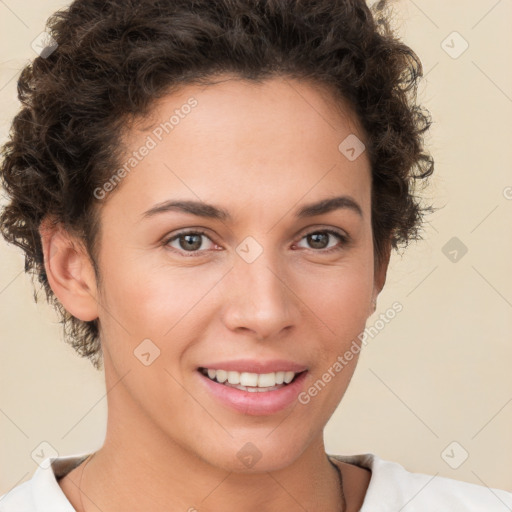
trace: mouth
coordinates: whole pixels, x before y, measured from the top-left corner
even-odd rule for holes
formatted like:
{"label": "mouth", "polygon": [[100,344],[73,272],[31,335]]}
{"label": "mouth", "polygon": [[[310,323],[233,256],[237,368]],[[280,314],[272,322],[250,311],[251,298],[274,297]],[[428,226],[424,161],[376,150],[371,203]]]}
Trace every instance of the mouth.
{"label": "mouth", "polygon": [[285,361],[278,361],[266,362],[251,360],[239,360],[213,364],[209,367],[199,367],[196,372],[199,377],[199,381],[204,390],[213,400],[226,407],[244,415],[270,416],[291,408],[297,400],[299,394],[305,386],[308,370],[305,366]]}
{"label": "mouth", "polygon": [[214,382],[229,387],[248,392],[265,392],[276,391],[293,383],[305,370],[300,372],[286,371],[279,371],[267,373],[237,372],[239,371],[199,367],[199,372]]}

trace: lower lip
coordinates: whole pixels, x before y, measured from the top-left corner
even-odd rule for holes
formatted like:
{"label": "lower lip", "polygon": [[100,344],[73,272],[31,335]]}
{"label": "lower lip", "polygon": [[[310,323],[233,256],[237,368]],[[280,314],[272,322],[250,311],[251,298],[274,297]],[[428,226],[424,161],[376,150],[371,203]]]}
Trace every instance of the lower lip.
{"label": "lower lip", "polygon": [[259,392],[249,392],[230,387],[216,382],[208,378],[198,371],[199,376],[209,392],[213,395],[223,404],[237,411],[247,415],[270,415],[284,410],[296,401],[304,382],[307,371],[303,371],[296,379],[289,384],[273,391]]}

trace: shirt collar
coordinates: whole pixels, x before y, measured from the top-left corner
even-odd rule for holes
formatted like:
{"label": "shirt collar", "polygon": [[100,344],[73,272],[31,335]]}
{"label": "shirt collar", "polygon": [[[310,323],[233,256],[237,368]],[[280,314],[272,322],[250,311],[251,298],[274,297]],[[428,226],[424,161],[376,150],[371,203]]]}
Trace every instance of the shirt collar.
{"label": "shirt collar", "polygon": [[52,457],[45,460],[36,470],[31,480],[32,486],[32,499],[36,512],[76,512],[59,485],[57,480],[72,470],[87,458],[90,454],[83,453],[60,457]]}

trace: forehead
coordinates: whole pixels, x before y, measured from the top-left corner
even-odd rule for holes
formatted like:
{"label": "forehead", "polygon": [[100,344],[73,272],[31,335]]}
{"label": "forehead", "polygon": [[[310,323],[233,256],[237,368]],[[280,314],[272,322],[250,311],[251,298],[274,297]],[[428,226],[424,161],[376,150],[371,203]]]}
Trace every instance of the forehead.
{"label": "forehead", "polygon": [[[241,139],[250,131],[259,128],[257,135],[271,137],[276,129],[283,136],[299,131],[310,136],[331,134],[335,140],[344,135],[355,133],[363,140],[365,136],[360,122],[352,107],[337,91],[325,84],[307,80],[299,80],[288,77],[278,76],[257,81],[250,81],[227,74],[221,74],[209,79],[208,85],[190,84],[183,86],[154,102],[147,117],[138,120],[128,132],[126,139],[133,142],[146,134],[150,134],[167,122],[171,122],[170,131],[188,133],[187,128],[191,128],[197,136],[204,134],[214,135],[214,131],[221,130],[215,135],[230,134],[238,134]],[[187,117],[193,118],[188,123],[180,123]],[[281,130],[287,124],[289,130]],[[177,131],[178,124],[183,125]],[[194,108],[189,107],[194,102]],[[164,129],[166,135],[169,131]]]}
{"label": "forehead", "polygon": [[[356,117],[349,106],[336,100],[325,86],[287,78],[274,78],[255,83],[223,76],[213,85],[188,85],[158,100],[147,117],[139,120],[125,135],[126,161],[145,147],[143,158],[139,158],[120,185],[120,195],[131,196],[131,205],[140,210],[154,203],[176,197],[221,203],[226,200],[256,207],[297,203],[303,196],[306,203],[328,194],[351,193],[361,204],[362,208],[368,207],[371,180],[369,162],[364,151],[357,159],[347,158],[344,141],[364,141],[364,134]],[[116,200],[117,191],[111,199]]]}

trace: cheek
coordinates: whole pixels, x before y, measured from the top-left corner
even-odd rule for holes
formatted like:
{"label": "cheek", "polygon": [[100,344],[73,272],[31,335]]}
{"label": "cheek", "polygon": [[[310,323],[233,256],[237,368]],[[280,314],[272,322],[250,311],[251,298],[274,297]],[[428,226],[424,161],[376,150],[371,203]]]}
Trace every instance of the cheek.
{"label": "cheek", "polygon": [[344,264],[327,272],[317,273],[308,277],[306,286],[301,294],[319,319],[335,333],[345,338],[347,334],[355,334],[351,331],[363,328],[368,316],[373,288],[373,262],[360,260],[358,261]]}
{"label": "cheek", "polygon": [[161,262],[156,262],[147,257],[135,257],[112,248],[109,250],[111,257],[104,257],[103,298],[113,317],[117,314],[119,322],[124,322],[128,331],[146,329],[158,332],[158,323],[165,315],[170,328],[175,316],[180,313],[183,295],[190,291],[192,287],[183,287],[181,283],[170,275],[169,269],[162,268]]}
{"label": "cheek", "polygon": [[117,345],[116,355],[124,352],[127,356],[145,339],[151,339],[164,355],[171,345],[174,359],[185,347],[187,334],[191,338],[201,327],[200,319],[204,317],[204,309],[208,303],[208,292],[214,288],[219,279],[216,272],[201,272],[191,267],[172,267],[147,258],[118,258],[109,262],[105,258],[104,263],[106,270],[102,288],[101,302],[105,307],[101,319],[102,329],[110,345]]}
{"label": "cheek", "polygon": [[[112,357],[121,364],[121,359],[131,365],[135,360],[132,355],[137,346],[145,339],[156,340],[161,334],[163,327],[158,324],[159,314],[155,307],[163,308],[165,305],[156,283],[149,279],[148,273],[142,262],[128,257],[118,248],[111,245],[105,248],[101,262],[102,281],[99,301],[103,307],[100,313],[100,325],[102,333],[102,343],[106,344]],[[173,318],[168,317],[169,324]],[[167,301],[171,300],[169,295]]]}
{"label": "cheek", "polygon": [[365,317],[365,313],[368,306],[368,302],[371,295],[371,288],[370,281],[360,278],[353,273],[348,275],[343,273],[337,280],[336,276],[332,276],[316,289],[315,293],[310,295],[312,301],[315,306],[315,310],[322,318],[328,316],[333,325],[345,323],[347,319],[353,319],[350,323],[356,322]]}
{"label": "cheek", "polygon": [[364,330],[368,315],[373,287],[373,271],[367,269],[374,267],[362,263],[348,265],[324,279],[312,279],[315,283],[314,293],[309,292],[308,306],[314,311],[318,337],[317,346],[322,350],[315,350],[314,355],[316,361],[305,391],[299,398],[299,403],[326,422],[335,410],[348,387],[355,370],[361,349],[359,336]]}

